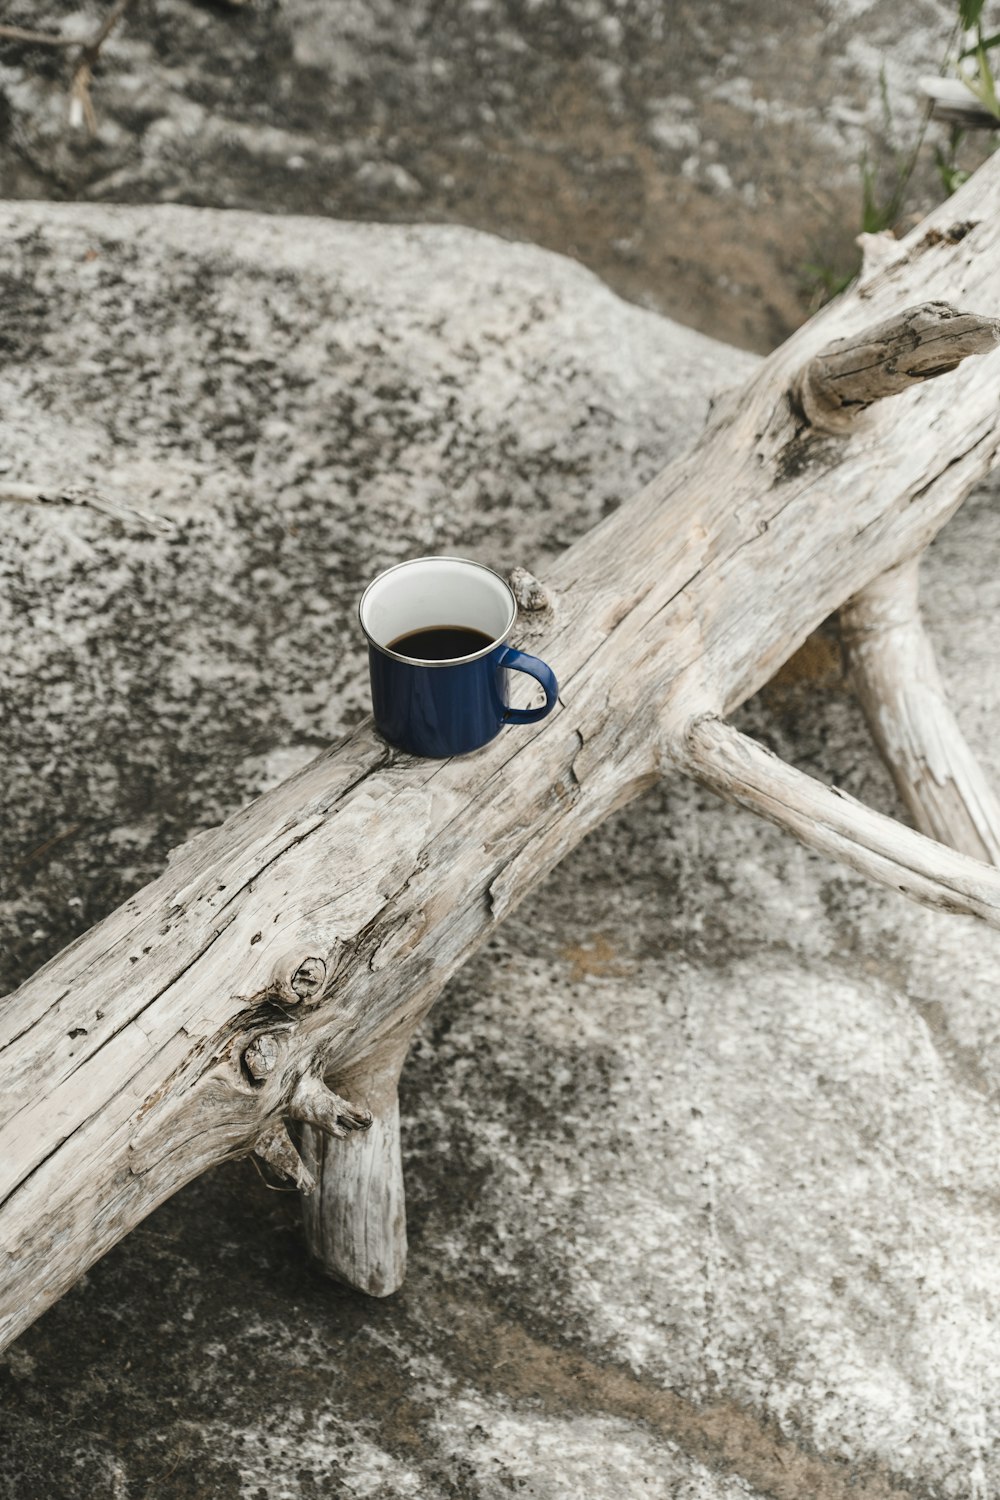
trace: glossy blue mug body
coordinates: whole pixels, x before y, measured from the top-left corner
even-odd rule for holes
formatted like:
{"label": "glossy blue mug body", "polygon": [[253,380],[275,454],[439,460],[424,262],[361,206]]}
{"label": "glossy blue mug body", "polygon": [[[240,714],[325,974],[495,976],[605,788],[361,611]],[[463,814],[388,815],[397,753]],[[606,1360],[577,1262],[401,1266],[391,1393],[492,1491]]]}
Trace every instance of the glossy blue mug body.
{"label": "glossy blue mug body", "polygon": [[[377,730],[390,744],[420,757],[445,758],[477,750],[495,738],[505,724],[536,723],[554,708],[559,686],[547,664],[507,644],[516,616],[516,600],[505,581],[483,565],[458,558],[422,558],[396,565],[375,579],[365,592],[358,612],[368,641],[373,710]],[[421,630],[457,629],[474,630],[488,643],[472,654],[441,661],[429,661],[405,655],[405,638]],[[525,710],[510,707],[508,675],[513,670],[526,672],[542,685],[546,701],[542,707]]]}

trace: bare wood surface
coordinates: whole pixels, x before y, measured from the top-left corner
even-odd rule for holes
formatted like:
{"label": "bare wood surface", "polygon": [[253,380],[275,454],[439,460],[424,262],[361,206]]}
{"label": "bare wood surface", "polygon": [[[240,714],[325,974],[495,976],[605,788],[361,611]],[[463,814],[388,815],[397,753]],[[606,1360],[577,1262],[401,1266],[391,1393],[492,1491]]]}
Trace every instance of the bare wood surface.
{"label": "bare wood surface", "polygon": [[407,1048],[400,1044],[379,1055],[375,1062],[337,1083],[369,1112],[371,1123],[364,1135],[342,1140],[310,1124],[300,1130],[302,1160],[319,1189],[303,1199],[304,1234],[311,1253],[328,1274],[367,1294],[382,1297],[397,1291],[406,1277],[407,1241],[398,1094],[398,1083]]}
{"label": "bare wood surface", "polygon": [[948,703],[932,647],[921,620],[918,602],[919,559],[912,559],[880,577],[854,597],[840,612],[841,627],[855,687],[875,740],[917,827],[925,834],[983,862],[1000,865],[1000,803],[968,745]]}
{"label": "bare wood surface", "polygon": [[398,1098],[394,1094],[362,1140],[345,1145],[313,1129],[303,1131],[302,1160],[320,1188],[303,1199],[303,1218],[307,1244],[323,1269],[333,1277],[371,1296],[384,1297],[398,1290],[405,1279],[407,1244]]}
{"label": "bare wood surface", "polygon": [[856,237],[855,241],[862,253],[861,277],[866,280],[890,263],[899,254],[899,242],[891,229],[877,232],[863,232]]}
{"label": "bare wood surface", "polygon": [[837,340],[810,361],[793,385],[793,395],[810,425],[819,432],[847,433],[858,416],[874,402],[910,389],[913,384],[948,372],[968,356],[990,351],[1000,338],[1000,323],[995,319],[960,313],[946,302],[935,302],[913,307],[858,335]]}
{"label": "bare wood surface", "polygon": [[[690,725],[728,712],[760,687],[824,618],[925,545],[997,457],[998,358],[975,361],[876,408],[852,436],[820,436],[788,400],[793,379],[836,340],[859,339],[898,315],[905,323],[918,296],[992,310],[1000,305],[1000,164],[991,161],[967,188],[901,244],[898,257],[803,329],[763,364],[744,390],[721,401],[697,446],[566,552],[547,577],[530,625],[531,645],[553,662],[561,681],[560,709],[540,727],[505,734],[476,756],[438,764],[388,752],[367,724],[243,812],[179,850],[166,872],[0,1004],[0,1340],[9,1340],[145,1214],[210,1164],[257,1148],[307,1182],[278,1131],[295,1114],[336,1130],[366,1124],[366,1103],[351,1090],[395,1060],[449,976],[589,829],[671,769],[709,774]],[[993,921],[996,873],[902,829],[898,887]],[[859,837],[855,821],[827,839],[827,852],[889,870],[882,825]],[[837,795],[823,788],[813,823],[830,816]],[[339,1142],[344,1152],[379,1138],[362,1132]]]}
{"label": "bare wood surface", "polygon": [[378,1113],[363,1140],[345,1145],[311,1128],[302,1130],[302,1160],[319,1187],[303,1199],[303,1219],[307,1245],[323,1269],[334,1278],[372,1296],[385,1297],[400,1289],[406,1274],[407,1242],[398,1096],[394,1093]]}
{"label": "bare wood surface", "polygon": [[789,832],[806,845],[850,867],[870,879],[933,909],[974,916],[1000,929],[1000,871],[951,850],[785,763],[762,745],[711,715],[690,724],[686,740],[686,768],[694,777],[726,799],[756,813]]}

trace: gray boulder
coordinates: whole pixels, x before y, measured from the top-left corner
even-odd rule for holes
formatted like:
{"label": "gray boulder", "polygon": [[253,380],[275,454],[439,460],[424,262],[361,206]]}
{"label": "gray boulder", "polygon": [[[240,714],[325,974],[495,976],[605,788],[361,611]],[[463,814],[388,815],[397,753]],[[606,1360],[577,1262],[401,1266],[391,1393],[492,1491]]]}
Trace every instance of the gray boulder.
{"label": "gray boulder", "polygon": [[[896,0],[715,1],[712,5],[665,5],[662,0],[345,0],[159,1],[134,7],[106,43],[95,77],[96,136],[66,127],[71,56],[7,42],[0,47],[0,188],[6,196],[164,202],[402,222],[454,221],[566,251],[596,270],[621,294],[742,346],[767,351],[801,321],[815,287],[852,271],[861,213],[861,158],[874,170],[876,205],[889,204],[921,124],[916,79],[937,70],[955,29],[955,0],[911,0],[903,12]],[[106,10],[104,1],[50,0],[21,10],[22,21],[76,37],[92,35]],[[931,146],[947,134],[934,126],[899,217],[941,197]],[[962,161],[971,166],[984,144],[969,140]]]}
{"label": "gray boulder", "polygon": [[711,389],[750,365],[704,337],[622,304],[582,267],[527,246],[508,246],[465,229],[395,229],[158,208],[141,210],[21,205],[4,208],[3,485],[98,491],[98,506],[2,502],[6,543],[0,556],[0,672],[7,717],[3,864],[19,873],[4,902],[6,979],[13,982],[156,872],[172,843],[215,821],[311,756],[366,711],[367,691],[355,600],[369,575],[409,554],[458,551],[502,567],[539,567],[655,471],[700,428]]}

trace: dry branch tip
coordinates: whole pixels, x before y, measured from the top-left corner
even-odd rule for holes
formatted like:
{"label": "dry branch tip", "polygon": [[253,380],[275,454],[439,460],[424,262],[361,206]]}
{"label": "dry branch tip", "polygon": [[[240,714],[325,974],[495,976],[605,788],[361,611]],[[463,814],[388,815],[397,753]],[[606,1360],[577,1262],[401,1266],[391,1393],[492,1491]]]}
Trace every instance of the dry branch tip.
{"label": "dry branch tip", "polygon": [[876,401],[910,390],[915,384],[951,371],[966,358],[992,351],[1000,340],[1000,322],[995,318],[960,312],[946,302],[936,301],[910,307],[877,325],[835,341],[812,358],[791,382],[790,393],[794,404],[815,432],[838,435],[851,433],[860,414]]}
{"label": "dry branch tip", "polygon": [[343,1137],[354,1131],[369,1129],[374,1118],[368,1109],[353,1104],[337,1095],[317,1075],[307,1074],[298,1081],[292,1095],[288,1112],[292,1118],[313,1125],[334,1137]]}

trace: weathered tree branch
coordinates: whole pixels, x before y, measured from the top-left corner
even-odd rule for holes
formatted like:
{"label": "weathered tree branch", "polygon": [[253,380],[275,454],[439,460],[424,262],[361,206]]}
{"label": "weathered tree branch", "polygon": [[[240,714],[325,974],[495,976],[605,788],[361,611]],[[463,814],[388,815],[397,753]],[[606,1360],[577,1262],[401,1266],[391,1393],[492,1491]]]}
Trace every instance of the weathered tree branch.
{"label": "weathered tree branch", "polygon": [[77,38],[69,38],[56,33],[40,32],[15,26],[0,25],[0,43],[9,42],[67,50],[79,49],[70,86],[70,102],[69,123],[74,130],[85,124],[92,135],[96,132],[96,120],[90,90],[94,70],[104,43],[135,0],[116,0],[91,38],[82,42]]}
{"label": "weathered tree branch", "polygon": [[885,574],[856,595],[840,612],[841,628],[856,690],[875,740],[918,829],[976,860],[1000,865],[1000,803],[965,740],[949,706],[932,647],[923,626],[918,606],[919,559],[911,559]]}
{"label": "weathered tree branch", "polygon": [[89,486],[72,484],[51,487],[22,483],[0,482],[0,503],[17,503],[53,506],[83,507],[120,521],[130,527],[138,526],[148,532],[170,533],[174,530],[174,524],[169,518],[103,495]]}
{"label": "weathered tree branch", "polygon": [[935,302],[913,307],[858,335],[840,339],[812,358],[793,384],[793,397],[816,432],[848,433],[858,416],[874,402],[912,388],[913,384],[948,372],[969,356],[989,352],[1000,340],[1000,323],[995,319],[959,313],[947,303]]}
{"label": "weathered tree branch", "polygon": [[7,41],[16,43],[64,49],[73,49],[81,46],[81,40],[53,33],[41,32],[10,25],[0,25],[0,42]]}
{"label": "weathered tree branch", "polygon": [[407,1245],[398,1102],[398,1078],[405,1054],[398,1048],[351,1079],[345,1087],[370,1110],[373,1122],[362,1139],[341,1140],[306,1125],[302,1132],[303,1159],[320,1184],[320,1191],[303,1202],[304,1228],[310,1251],[329,1274],[373,1296],[387,1296],[401,1287],[405,1274]]}
{"label": "weathered tree branch", "polygon": [[[784,769],[705,715],[724,716],[759,688],[820,622],[925,546],[1000,452],[1000,358],[972,361],[935,383],[922,353],[906,374],[907,391],[840,436],[823,435],[789,401],[798,371],[845,370],[843,349],[866,348],[886,368],[864,390],[895,388],[917,298],[1000,308],[1000,160],[990,161],[973,182],[900,244],[897,257],[799,332],[717,407],[697,445],[562,556],[537,595],[524,583],[525,630],[561,676],[560,708],[542,727],[502,737],[474,757],[426,763],[386,750],[367,724],[226,824],[179,849],[165,873],[0,1004],[0,1342],[9,1340],[158,1203],[210,1164],[256,1149],[306,1185],[315,1125],[336,1135],[319,1153],[313,1247],[336,1273],[374,1290],[396,1284],[404,1240],[384,1227],[403,1211],[394,1100],[395,1075],[413,1031],[451,974],[586,832],[665,773],[681,768],[732,791],[827,851],[919,899],[995,921],[999,875]],[[983,343],[990,319],[972,319],[931,365],[939,371]],[[303,1117],[305,1165],[291,1158],[279,1125]]]}
{"label": "weathered tree branch", "polygon": [[706,716],[690,724],[679,765],[726,799],[752,811],[789,832],[806,845],[853,868],[866,877],[930,908],[977,917],[1000,929],[1000,871],[951,850],[785,763],[762,745],[714,717]]}

